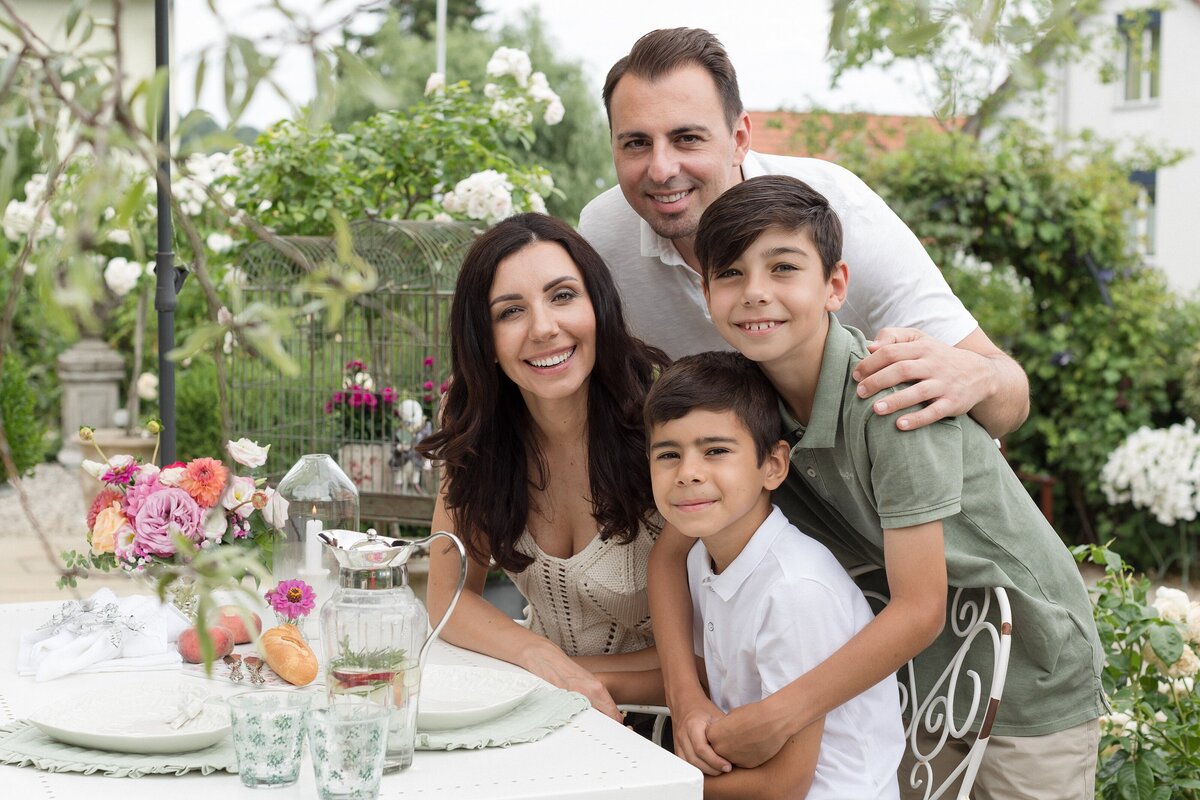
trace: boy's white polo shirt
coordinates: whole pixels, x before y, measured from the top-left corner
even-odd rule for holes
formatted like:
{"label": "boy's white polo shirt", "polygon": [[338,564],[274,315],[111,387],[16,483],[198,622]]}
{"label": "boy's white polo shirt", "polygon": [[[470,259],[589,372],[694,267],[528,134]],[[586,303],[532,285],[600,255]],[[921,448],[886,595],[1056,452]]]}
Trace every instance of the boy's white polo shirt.
{"label": "boy's white polo shirt", "polygon": [[[874,618],[864,596],[827,548],[797,530],[776,506],[737,557],[721,574],[715,574],[702,541],[697,541],[688,555],[689,584],[693,601],[695,651],[705,659],[711,699],[724,712],[766,698],[826,659]],[[895,677],[888,678],[827,715],[810,799],[850,800],[898,797],[897,769],[905,746]]]}

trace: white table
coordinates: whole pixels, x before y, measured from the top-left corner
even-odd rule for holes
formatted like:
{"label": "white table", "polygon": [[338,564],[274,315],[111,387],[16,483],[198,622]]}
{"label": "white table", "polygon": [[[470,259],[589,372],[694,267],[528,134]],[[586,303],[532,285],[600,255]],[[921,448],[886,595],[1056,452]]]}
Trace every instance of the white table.
{"label": "white table", "polygon": [[[590,708],[539,742],[483,750],[417,751],[412,768],[383,776],[380,800],[411,800],[415,798],[453,798],[457,800],[516,800],[520,798],[695,800],[702,797],[702,774],[693,767]],[[205,777],[196,772],[181,776],[147,776],[135,779],[46,772],[29,767],[0,766],[0,783],[4,797],[25,800],[60,800],[85,797],[89,800],[187,800],[191,798],[243,798],[291,800],[316,798],[317,794],[307,752],[297,785],[265,792],[244,788],[236,775],[220,772]],[[56,602],[0,604],[0,725],[26,717],[37,708],[66,693],[80,691],[130,691],[131,702],[136,702],[137,681],[147,673],[114,673],[70,676],[41,684],[15,674],[19,633],[43,623],[60,604]],[[430,655],[434,662],[516,670],[514,666],[439,642]]]}

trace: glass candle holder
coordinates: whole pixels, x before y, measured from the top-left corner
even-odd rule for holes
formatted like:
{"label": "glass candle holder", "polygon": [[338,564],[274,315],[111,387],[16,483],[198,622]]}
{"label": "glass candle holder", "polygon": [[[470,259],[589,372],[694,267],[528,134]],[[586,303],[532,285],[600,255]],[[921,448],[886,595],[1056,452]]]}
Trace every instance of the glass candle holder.
{"label": "glass candle holder", "polygon": [[287,517],[283,529],[284,538],[276,544],[273,554],[273,574],[277,580],[299,578],[313,587],[318,605],[328,600],[337,585],[338,565],[332,555],[327,552],[317,535],[326,530],[337,529],[359,530],[359,496],[357,488],[331,456],[324,454],[305,454],[291,468],[277,486],[276,491],[287,503]]}

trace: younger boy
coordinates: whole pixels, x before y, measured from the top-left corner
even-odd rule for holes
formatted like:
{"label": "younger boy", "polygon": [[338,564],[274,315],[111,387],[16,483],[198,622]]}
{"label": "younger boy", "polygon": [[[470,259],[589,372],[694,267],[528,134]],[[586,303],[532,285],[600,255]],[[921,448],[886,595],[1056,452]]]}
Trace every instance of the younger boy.
{"label": "younger boy", "polygon": [[[703,213],[696,242],[709,310],[720,335],[762,368],[780,396],[793,470],[776,498],[791,519],[832,549],[847,566],[866,562],[885,567],[891,602],[873,622],[825,662],[760,703],[713,720],[683,654],[680,577],[681,538],[666,531],[651,558],[652,611],[678,748],[708,772],[727,766],[721,757],[749,766],[768,758],[787,738],[915,656],[918,698],[927,696],[960,644],[946,618],[949,587],[965,587],[977,601],[983,587],[1004,586],[1012,608],[1013,636],[1003,702],[986,715],[992,736],[974,788],[976,798],[1092,798],[1103,695],[1100,677],[1103,658],[1087,594],[1073,560],[982,428],[968,417],[950,418],[914,431],[900,432],[894,420],[908,408],[884,417],[871,412],[879,398],[859,398],[852,373],[869,348],[861,332],[840,325],[832,314],[845,300],[849,269],[840,259],[842,227],[824,197],[799,180],[776,176],[750,179],[728,190]],[[969,672],[990,676],[990,647],[976,645],[960,670],[953,716],[960,725],[968,707]],[[911,787],[924,775],[902,770],[902,794],[922,796],[929,786]],[[959,761],[973,736],[952,737],[944,753]],[[917,742],[925,753],[938,743]]]}
{"label": "younger boy", "polygon": [[[775,393],[758,368],[739,354],[710,352],[683,358],[663,373],[648,395],[644,409],[655,503],[666,521],[695,542],[686,557],[694,620],[694,648],[712,700],[725,712],[764,699],[826,659],[874,618],[864,596],[826,548],[798,531],[770,501],[770,493],[786,478],[788,455]],[[904,746],[896,681],[891,675],[790,737],[775,756],[760,766],[705,778],[705,798],[898,798],[896,771]]]}

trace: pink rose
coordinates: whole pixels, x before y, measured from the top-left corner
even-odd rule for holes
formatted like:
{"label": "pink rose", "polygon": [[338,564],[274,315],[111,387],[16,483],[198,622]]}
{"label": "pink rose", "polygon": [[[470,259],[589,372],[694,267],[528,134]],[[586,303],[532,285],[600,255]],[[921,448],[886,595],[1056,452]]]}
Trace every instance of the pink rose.
{"label": "pink rose", "polygon": [[91,536],[91,549],[94,554],[109,553],[114,552],[117,533],[121,528],[128,525],[128,520],[122,512],[120,502],[115,500],[109,506],[98,512]]}
{"label": "pink rose", "polygon": [[136,547],[149,555],[160,556],[170,556],[175,554],[175,546],[172,540],[173,534],[178,533],[197,543],[204,537],[201,527],[203,512],[197,503],[186,491],[176,488],[166,488],[151,495],[142,503],[134,523]]}

